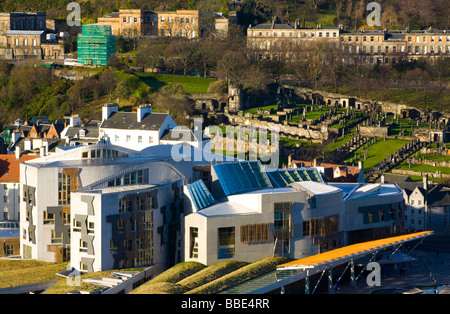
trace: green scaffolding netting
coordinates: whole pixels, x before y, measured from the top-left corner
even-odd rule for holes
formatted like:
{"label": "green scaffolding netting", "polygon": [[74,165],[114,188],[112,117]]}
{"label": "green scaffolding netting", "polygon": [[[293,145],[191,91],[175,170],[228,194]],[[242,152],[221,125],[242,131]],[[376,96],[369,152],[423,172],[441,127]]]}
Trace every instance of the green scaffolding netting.
{"label": "green scaffolding netting", "polygon": [[82,26],[82,34],[78,36],[77,45],[78,43],[78,62],[85,65],[106,65],[111,55],[116,52],[116,40],[115,36],[111,35],[111,25],[92,24]]}

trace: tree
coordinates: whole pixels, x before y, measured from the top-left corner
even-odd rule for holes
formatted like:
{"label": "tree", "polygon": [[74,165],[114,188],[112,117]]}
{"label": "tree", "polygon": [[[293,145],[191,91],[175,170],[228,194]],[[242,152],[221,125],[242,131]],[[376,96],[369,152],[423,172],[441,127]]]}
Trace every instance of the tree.
{"label": "tree", "polygon": [[233,82],[238,84],[242,82],[244,78],[245,70],[248,65],[248,62],[245,54],[241,51],[227,51],[218,62],[217,67],[217,73],[222,77],[228,82]]}
{"label": "tree", "polygon": [[173,70],[173,74],[178,70],[182,70],[184,75],[186,75],[189,68],[193,63],[193,57],[195,50],[195,43],[187,39],[180,38],[178,39],[173,39],[169,44],[166,50],[168,57],[166,60],[166,65]]}
{"label": "tree", "polygon": [[203,76],[207,77],[208,72],[216,68],[219,57],[220,59],[220,54],[222,50],[223,46],[218,44],[219,43],[212,42],[208,40],[202,40],[204,41],[199,41],[195,43],[196,46],[193,55],[193,59],[196,67],[199,71],[203,72]]}
{"label": "tree", "polygon": [[152,39],[144,41],[142,40],[137,52],[137,64],[144,67],[152,69],[157,69],[163,67],[165,61],[166,55],[166,51],[168,44],[167,40],[164,38],[160,38],[156,39]]}

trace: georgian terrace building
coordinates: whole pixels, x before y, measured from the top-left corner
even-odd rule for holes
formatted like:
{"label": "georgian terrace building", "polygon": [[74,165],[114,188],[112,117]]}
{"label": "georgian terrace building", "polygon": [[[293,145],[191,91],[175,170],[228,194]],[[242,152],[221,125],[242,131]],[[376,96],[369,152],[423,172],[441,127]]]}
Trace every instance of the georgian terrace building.
{"label": "georgian terrace building", "polygon": [[264,55],[271,54],[292,49],[311,42],[323,42],[339,44],[345,56],[345,61],[349,63],[359,62],[365,64],[372,64],[379,63],[384,64],[395,63],[402,59],[433,58],[450,56],[450,31],[446,30],[373,30],[347,31],[340,27],[323,27],[319,25],[315,28],[300,28],[298,24],[277,24],[272,22],[271,24],[261,24],[247,28],[247,47],[258,51],[260,58]]}

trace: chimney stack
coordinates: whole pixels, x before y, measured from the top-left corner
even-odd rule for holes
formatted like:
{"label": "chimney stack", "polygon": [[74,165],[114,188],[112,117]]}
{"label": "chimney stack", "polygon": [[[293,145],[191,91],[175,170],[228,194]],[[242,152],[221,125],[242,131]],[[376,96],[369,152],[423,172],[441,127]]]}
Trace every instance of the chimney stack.
{"label": "chimney stack", "polygon": [[16,146],[15,149],[15,159],[18,160],[20,159],[21,154],[21,150],[20,146]]}
{"label": "chimney stack", "polygon": [[107,120],[111,115],[112,114],[118,111],[118,106],[114,104],[110,103],[108,103],[102,107],[102,121]]}
{"label": "chimney stack", "polygon": [[145,105],[140,105],[137,110],[137,122],[141,122],[145,117],[147,114],[151,114],[152,112],[152,106],[149,104],[143,104]]}
{"label": "chimney stack", "polygon": [[428,174],[425,174],[423,177],[423,187],[427,192],[428,190]]}

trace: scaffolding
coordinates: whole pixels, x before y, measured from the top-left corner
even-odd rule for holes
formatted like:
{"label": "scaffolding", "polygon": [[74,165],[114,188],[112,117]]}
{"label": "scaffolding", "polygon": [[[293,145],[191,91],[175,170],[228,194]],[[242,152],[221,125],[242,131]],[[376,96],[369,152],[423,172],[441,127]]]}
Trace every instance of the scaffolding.
{"label": "scaffolding", "polygon": [[111,25],[96,24],[82,25],[82,34],[78,35],[77,43],[78,45],[78,63],[85,65],[97,65],[99,66],[106,65],[111,55],[116,52],[116,38],[112,34]]}

